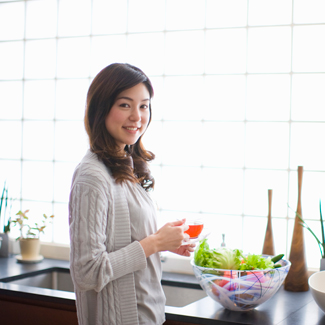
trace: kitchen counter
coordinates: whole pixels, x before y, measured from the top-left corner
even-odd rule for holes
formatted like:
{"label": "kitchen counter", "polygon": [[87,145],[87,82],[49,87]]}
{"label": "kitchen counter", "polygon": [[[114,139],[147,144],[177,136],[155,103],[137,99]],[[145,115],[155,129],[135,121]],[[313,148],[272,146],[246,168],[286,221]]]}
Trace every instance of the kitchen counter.
{"label": "kitchen counter", "polygon": [[[279,291],[269,300],[254,310],[247,312],[236,312],[227,310],[209,297],[203,298],[195,302],[183,307],[176,307],[166,306],[166,319],[172,323],[176,322],[195,324],[223,324],[228,325],[233,324],[294,325],[325,325],[325,315],[316,304],[313,299],[310,291],[297,293],[285,291],[282,286]],[[72,310],[75,308],[75,297],[74,293],[65,291],[44,289],[22,285],[12,284],[9,281],[22,279],[26,274],[37,275],[47,272],[57,271],[62,272],[68,272],[70,262],[51,259],[44,259],[41,263],[31,264],[22,264],[17,262],[14,256],[7,258],[0,258],[0,296],[5,297],[18,297],[24,299],[40,300],[46,303],[51,304],[59,303],[66,306]],[[163,273],[162,284],[171,286],[175,286],[175,290],[179,287],[192,288],[200,290],[200,287],[194,276],[169,273]],[[2,309],[0,303],[0,313],[5,313]]]}

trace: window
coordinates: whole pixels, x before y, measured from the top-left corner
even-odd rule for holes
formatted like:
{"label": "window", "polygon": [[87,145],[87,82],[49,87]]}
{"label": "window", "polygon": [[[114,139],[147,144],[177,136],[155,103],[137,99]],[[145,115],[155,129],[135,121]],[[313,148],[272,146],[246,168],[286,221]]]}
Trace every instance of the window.
{"label": "window", "polygon": [[[224,233],[227,246],[253,253],[261,253],[266,227],[268,189],[273,189],[272,218],[276,252],[289,255],[295,212],[297,201],[297,166],[304,166],[302,202],[303,216],[315,233],[320,236],[318,203],[325,191],[325,156],[323,150],[325,135],[325,44],[319,41],[325,34],[324,0],[195,0],[120,0],[44,0],[0,1],[0,181],[7,179],[11,195],[16,198],[12,210],[29,209],[33,218],[45,213],[56,214],[51,233],[47,231],[43,240],[64,244],[69,242],[68,227],[68,197],[73,170],[89,146],[83,124],[86,92],[93,77],[105,66],[114,62],[128,62],[141,68],[149,75],[154,85],[153,120],[144,140],[147,148],[156,153],[156,159],[152,164],[152,171],[156,178],[155,196],[158,202],[160,225],[175,218],[200,216],[212,232],[209,241],[212,246],[219,246]],[[310,233],[305,233],[308,267],[318,267],[320,258],[316,242]]]}

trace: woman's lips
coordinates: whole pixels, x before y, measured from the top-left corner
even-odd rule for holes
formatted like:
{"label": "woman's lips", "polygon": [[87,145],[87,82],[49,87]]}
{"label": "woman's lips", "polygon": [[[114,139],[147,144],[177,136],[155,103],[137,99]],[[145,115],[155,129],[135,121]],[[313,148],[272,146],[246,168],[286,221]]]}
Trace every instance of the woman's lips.
{"label": "woman's lips", "polygon": [[123,127],[126,131],[133,134],[138,133],[136,132],[140,129],[137,127]]}

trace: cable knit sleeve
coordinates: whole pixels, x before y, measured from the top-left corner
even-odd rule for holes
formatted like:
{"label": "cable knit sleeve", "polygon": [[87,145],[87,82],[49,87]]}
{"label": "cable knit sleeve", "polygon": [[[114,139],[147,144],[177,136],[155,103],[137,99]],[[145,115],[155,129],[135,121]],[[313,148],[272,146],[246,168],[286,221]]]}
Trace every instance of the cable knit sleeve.
{"label": "cable knit sleeve", "polygon": [[112,208],[109,204],[115,204],[111,197],[107,197],[107,194],[93,182],[78,181],[73,184],[70,195],[69,207],[70,239],[71,250],[70,257],[70,269],[74,284],[79,291],[95,290],[99,292],[110,282],[125,275],[138,270],[146,268],[146,257],[141,245],[136,241],[126,246],[115,251],[108,251],[110,236],[114,236],[114,219],[112,215]]}

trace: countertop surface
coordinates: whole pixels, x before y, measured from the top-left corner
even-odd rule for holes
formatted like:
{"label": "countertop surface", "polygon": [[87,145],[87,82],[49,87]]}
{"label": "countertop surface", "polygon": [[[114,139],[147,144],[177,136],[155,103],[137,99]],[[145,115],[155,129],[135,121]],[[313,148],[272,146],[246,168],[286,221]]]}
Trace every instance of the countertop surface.
{"label": "countertop surface", "polygon": [[[269,300],[260,306],[253,310],[248,312],[236,312],[227,310],[208,296],[184,307],[176,307],[166,306],[166,318],[170,320],[187,322],[195,324],[227,324],[246,324],[267,325],[271,324],[286,325],[325,325],[325,315],[314,301],[310,291],[297,293],[285,291],[282,286],[278,292]],[[69,262],[65,261],[50,259],[44,259],[41,263],[31,264],[27,264],[17,263],[15,256],[7,258],[0,258],[0,294],[24,296],[33,299],[47,299],[50,301],[55,301],[59,299],[61,303],[74,304],[75,300],[74,293],[63,291],[36,288],[25,286],[10,284],[10,280],[19,280],[27,274],[37,275],[46,272],[69,270]],[[200,288],[194,276],[169,273],[164,273],[162,280],[163,284],[183,287],[196,288]]]}

